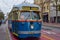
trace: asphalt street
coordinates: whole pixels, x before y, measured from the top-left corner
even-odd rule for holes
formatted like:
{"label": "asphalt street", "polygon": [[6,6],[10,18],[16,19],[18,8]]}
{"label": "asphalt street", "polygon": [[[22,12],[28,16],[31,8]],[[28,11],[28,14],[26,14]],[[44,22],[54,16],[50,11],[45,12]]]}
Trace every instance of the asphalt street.
{"label": "asphalt street", "polygon": [[50,37],[55,40],[60,40],[60,28],[55,27],[43,26],[42,29],[42,34],[46,34],[45,35]]}

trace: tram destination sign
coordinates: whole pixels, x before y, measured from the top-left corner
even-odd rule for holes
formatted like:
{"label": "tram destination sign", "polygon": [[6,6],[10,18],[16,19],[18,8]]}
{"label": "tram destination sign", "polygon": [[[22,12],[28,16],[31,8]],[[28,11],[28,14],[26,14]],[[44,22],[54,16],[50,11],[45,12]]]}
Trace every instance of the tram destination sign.
{"label": "tram destination sign", "polygon": [[38,7],[31,7],[31,10],[38,10]]}
{"label": "tram destination sign", "polygon": [[23,6],[22,9],[25,10],[30,10],[30,7],[28,6]]}
{"label": "tram destination sign", "polygon": [[24,10],[39,10],[39,8],[38,7],[34,7],[24,6],[21,8]]}

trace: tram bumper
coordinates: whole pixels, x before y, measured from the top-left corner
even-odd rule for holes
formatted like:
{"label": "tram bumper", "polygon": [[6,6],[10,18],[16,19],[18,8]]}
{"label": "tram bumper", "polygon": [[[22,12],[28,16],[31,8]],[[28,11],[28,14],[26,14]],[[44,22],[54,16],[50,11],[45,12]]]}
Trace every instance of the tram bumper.
{"label": "tram bumper", "polygon": [[41,32],[39,31],[19,31],[18,33],[20,38],[24,38],[33,37],[39,38],[41,36]]}

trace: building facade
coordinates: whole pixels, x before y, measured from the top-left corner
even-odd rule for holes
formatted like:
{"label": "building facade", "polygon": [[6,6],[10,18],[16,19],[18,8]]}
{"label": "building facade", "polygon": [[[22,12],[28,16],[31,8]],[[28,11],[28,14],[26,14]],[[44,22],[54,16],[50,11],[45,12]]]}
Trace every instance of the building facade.
{"label": "building facade", "polygon": [[[60,23],[60,9],[59,4],[60,6],[60,0],[49,0],[51,1],[47,0],[34,0],[34,3],[40,6],[41,6],[41,12],[42,18],[44,22],[52,22],[52,23],[56,22],[56,15],[57,17],[57,22]],[[57,14],[56,11],[56,9],[57,10]],[[57,5],[57,9],[56,8]],[[57,4],[56,3],[57,1]]]}
{"label": "building facade", "polygon": [[[50,7],[50,14],[51,22],[56,22],[56,16],[57,14],[57,23],[60,23],[60,8],[58,8],[60,4],[60,0],[57,1],[57,5],[56,3],[56,1],[55,0],[51,0]],[[57,9],[56,9],[56,5],[57,7]],[[57,12],[56,14],[56,10],[57,10]]]}
{"label": "building facade", "polygon": [[34,4],[36,4],[40,6],[41,8],[41,14],[43,22],[50,22],[50,1],[48,0],[34,0]]}

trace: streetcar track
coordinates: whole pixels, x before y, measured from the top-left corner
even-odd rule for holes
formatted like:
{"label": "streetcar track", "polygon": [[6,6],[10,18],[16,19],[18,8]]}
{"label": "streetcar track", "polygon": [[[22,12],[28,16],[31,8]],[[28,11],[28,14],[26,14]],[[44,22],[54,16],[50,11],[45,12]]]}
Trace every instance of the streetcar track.
{"label": "streetcar track", "polygon": [[[46,31],[42,33],[44,33],[52,36],[53,35],[55,37],[60,38],[60,36],[55,33],[52,31],[50,31],[51,34],[48,33],[48,31]],[[53,32],[53,33],[52,34],[52,32]]]}

